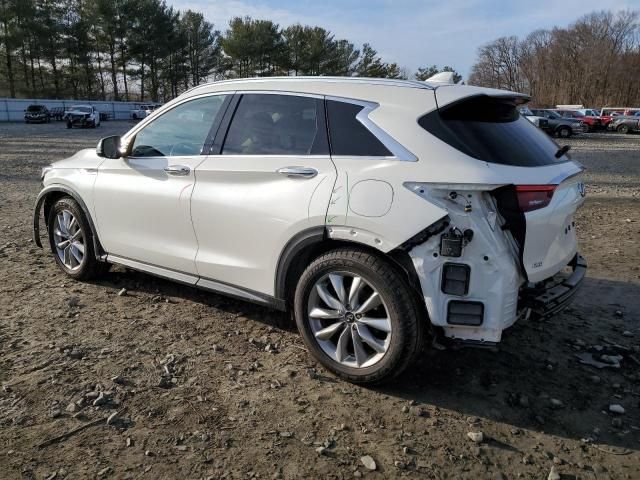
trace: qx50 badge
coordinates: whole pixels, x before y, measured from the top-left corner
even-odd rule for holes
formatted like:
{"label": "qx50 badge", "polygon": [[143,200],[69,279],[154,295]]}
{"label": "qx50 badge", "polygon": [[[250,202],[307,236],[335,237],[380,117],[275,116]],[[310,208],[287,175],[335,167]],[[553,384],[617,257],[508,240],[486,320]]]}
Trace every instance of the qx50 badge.
{"label": "qx50 badge", "polygon": [[585,197],[586,193],[586,188],[584,182],[578,182],[577,185],[577,189],[581,196],[581,197]]}

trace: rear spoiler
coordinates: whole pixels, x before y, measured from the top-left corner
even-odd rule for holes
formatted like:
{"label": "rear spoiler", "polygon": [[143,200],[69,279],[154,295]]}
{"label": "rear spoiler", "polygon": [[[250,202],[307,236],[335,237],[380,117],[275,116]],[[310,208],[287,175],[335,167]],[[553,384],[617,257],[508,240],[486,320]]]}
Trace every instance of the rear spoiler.
{"label": "rear spoiler", "polygon": [[531,99],[530,95],[511,91],[459,85],[440,84],[435,92],[436,102],[439,108],[456,103],[465,101],[473,97],[485,96],[503,100],[511,100],[517,107],[528,103]]}

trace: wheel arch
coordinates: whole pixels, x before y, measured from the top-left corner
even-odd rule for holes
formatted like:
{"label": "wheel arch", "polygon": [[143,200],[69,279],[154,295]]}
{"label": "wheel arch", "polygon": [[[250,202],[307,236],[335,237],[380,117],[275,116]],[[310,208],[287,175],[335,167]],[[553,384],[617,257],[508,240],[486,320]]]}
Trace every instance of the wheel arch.
{"label": "wheel arch", "polygon": [[34,242],[38,247],[43,248],[40,236],[40,222],[41,212],[44,212],[45,226],[48,232],[48,226],[46,223],[50,210],[57,200],[64,197],[69,197],[74,199],[78,203],[86,218],[90,228],[96,259],[102,260],[105,252],[100,243],[94,223],[88,208],[81,196],[75,190],[63,185],[51,185],[44,188],[40,193],[37,198],[34,210],[33,221],[33,238]]}
{"label": "wheel arch", "polygon": [[295,289],[294,282],[312,261],[327,251],[342,247],[355,247],[373,253],[389,260],[405,274],[408,282],[414,292],[422,299],[422,292],[418,275],[407,250],[403,248],[404,244],[388,252],[383,251],[363,242],[341,239],[333,239],[329,237],[326,226],[318,226],[300,232],[289,241],[281,253],[277,266],[275,284],[275,297],[284,301],[286,306],[290,307]]}

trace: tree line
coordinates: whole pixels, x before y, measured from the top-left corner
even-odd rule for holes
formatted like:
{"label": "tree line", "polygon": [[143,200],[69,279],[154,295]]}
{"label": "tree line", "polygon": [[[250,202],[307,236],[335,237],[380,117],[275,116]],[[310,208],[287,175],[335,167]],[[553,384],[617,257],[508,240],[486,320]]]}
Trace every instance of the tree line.
{"label": "tree line", "polygon": [[640,11],[622,11],[617,13],[607,12],[597,12],[585,16],[565,29],[557,27],[550,30],[537,30],[522,39],[513,36],[500,38],[479,48],[477,61],[472,68],[468,84],[525,92],[531,95],[534,104],[544,107],[552,107],[559,104],[581,104],[589,107],[616,106],[640,106]]}
{"label": "tree line", "polygon": [[[0,96],[39,98],[67,98],[165,101],[202,82],[227,78],[281,75],[326,75],[406,78],[413,75],[396,63],[385,62],[368,42],[358,48],[347,39],[341,39],[322,27],[296,24],[283,28],[271,21],[242,17],[232,19],[224,32],[220,32],[200,13],[190,10],[178,11],[163,0],[0,0]],[[418,69],[414,76],[421,80],[441,70],[436,65]],[[442,70],[452,71],[460,78],[453,68],[446,66]]]}

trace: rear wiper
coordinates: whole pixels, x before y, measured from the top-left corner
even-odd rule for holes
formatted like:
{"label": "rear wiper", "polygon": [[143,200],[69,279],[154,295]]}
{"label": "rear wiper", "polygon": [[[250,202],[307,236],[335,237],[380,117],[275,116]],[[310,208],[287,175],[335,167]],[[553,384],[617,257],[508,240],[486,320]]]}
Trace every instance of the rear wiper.
{"label": "rear wiper", "polygon": [[559,158],[566,154],[571,148],[571,146],[570,145],[566,145],[560,148],[559,148],[555,155],[556,158]]}

